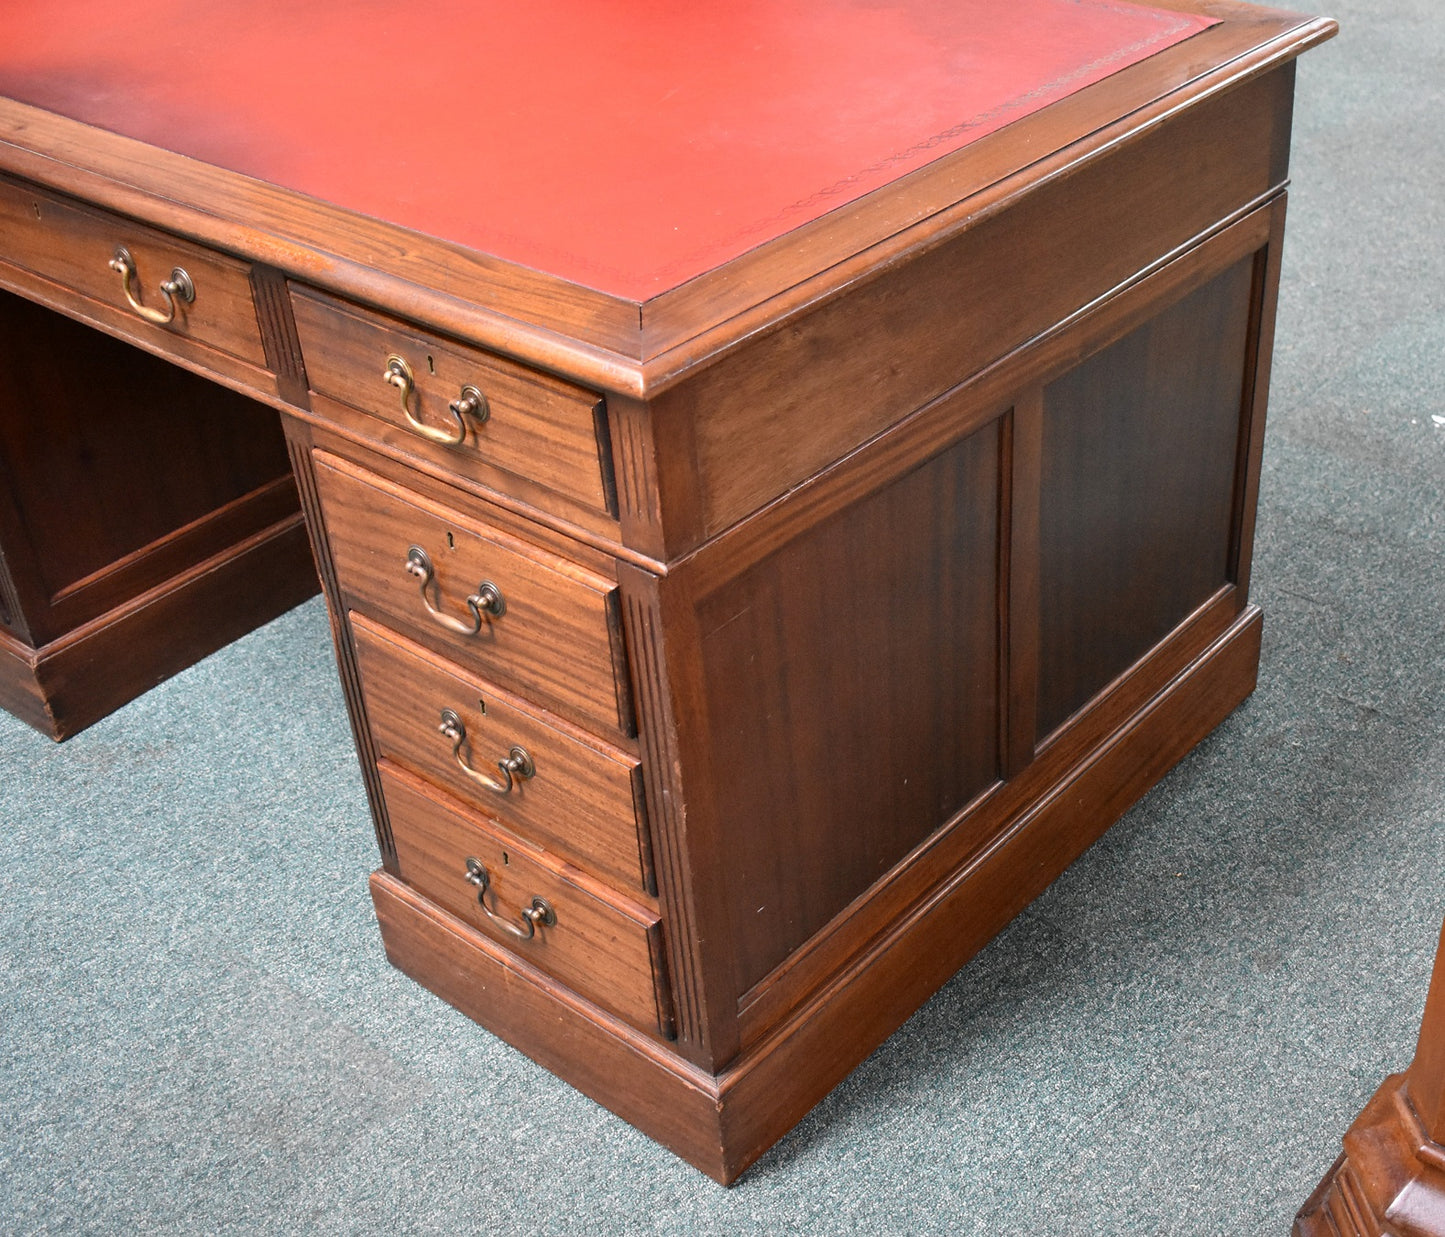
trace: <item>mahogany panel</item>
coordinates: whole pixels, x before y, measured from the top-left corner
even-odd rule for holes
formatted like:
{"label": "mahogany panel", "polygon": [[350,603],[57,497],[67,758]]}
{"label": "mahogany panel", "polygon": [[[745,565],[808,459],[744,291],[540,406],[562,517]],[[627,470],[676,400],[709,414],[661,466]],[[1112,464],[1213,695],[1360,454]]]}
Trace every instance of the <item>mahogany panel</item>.
{"label": "mahogany panel", "polygon": [[729,1178],[737,1176],[791,1127],[1030,902],[1255,688],[1262,624],[1259,609],[1250,606],[1221,637],[1117,730],[1094,730],[1088,754],[1065,770],[1049,792],[1014,813],[996,838],[905,911],[833,983],[793,1009],[790,1019],[721,1075],[723,1134]]}
{"label": "mahogany panel", "polygon": [[1015,819],[1049,796],[1094,751],[1128,728],[1161,690],[1167,690],[1227,634],[1240,616],[1232,589],[1223,591],[1080,713],[1045,750],[1018,773],[988,789],[911,852],[886,875],[748,992],[741,995],[738,1007],[740,1039],[745,1046],[755,1044],[851,967],[869,946],[961,869],[997,844]]}
{"label": "mahogany panel", "polygon": [[[660,846],[675,829],[687,836],[692,868],[673,868],[661,892],[678,900],[668,923],[712,922],[708,935],[715,943],[727,934],[727,915],[717,916],[711,903],[731,861],[731,832],[712,819],[716,798],[709,780],[708,716],[693,703],[704,695],[686,656],[696,619],[691,596],[726,593],[732,582],[784,544],[830,521],[1000,417],[1009,518],[1001,534],[1000,629],[1010,632],[1000,672],[1010,684],[1008,717],[1000,716],[1000,730],[1013,735],[1012,777],[1032,759],[1038,610],[1037,518],[1043,383],[1117,340],[1264,245],[1281,213],[1276,202],[1244,215],[1177,259],[929,404],[895,428],[687,558],[662,583],[663,596],[683,601],[629,630],[635,661],[663,644],[678,658],[671,697],[680,709],[684,743],[648,765],[648,787],[671,786],[658,795],[653,820],[684,818],[658,833]],[[1216,637],[1240,611],[1234,590],[1224,590],[1093,702],[1073,741],[1052,752],[1037,771],[1004,787],[999,804],[974,803],[971,811],[935,835],[741,997],[741,1040],[745,1045],[824,982],[918,894],[941,864],[955,863],[996,826],[998,815],[1042,792],[1106,729],[1116,726]],[[669,695],[640,680],[644,725],[656,717]],[[691,993],[699,968],[717,957],[692,962],[684,950],[674,967],[688,977],[679,995]],[[675,784],[679,763],[688,770],[687,793]],[[681,932],[668,935],[676,949]]]}
{"label": "mahogany panel", "polygon": [[[351,620],[371,730],[379,756],[396,761],[506,824],[510,829],[608,879],[621,888],[640,892],[646,887],[651,858],[637,817],[641,806],[637,776],[638,759],[545,714],[530,704],[429,654],[424,650],[353,612]],[[529,757],[534,773],[506,780],[496,764],[507,759],[515,746]],[[442,732],[444,710],[456,715],[451,734]],[[467,768],[488,779],[484,786]]]}
{"label": "mahogany panel", "polygon": [[41,645],[298,509],[280,424],[272,410],[8,293],[0,292],[0,332],[7,354],[0,381],[0,537],[32,644]]}
{"label": "mahogany panel", "polygon": [[1045,388],[1042,440],[1039,591],[1040,613],[1037,734],[1046,736],[1229,580],[1249,330],[1252,318],[1254,261],[1247,258]]}
{"label": "mahogany panel", "polygon": [[775,548],[772,554],[697,603],[716,813],[728,849],[724,872],[737,991],[745,991],[999,775],[998,583],[1000,431],[995,421],[875,494]]}

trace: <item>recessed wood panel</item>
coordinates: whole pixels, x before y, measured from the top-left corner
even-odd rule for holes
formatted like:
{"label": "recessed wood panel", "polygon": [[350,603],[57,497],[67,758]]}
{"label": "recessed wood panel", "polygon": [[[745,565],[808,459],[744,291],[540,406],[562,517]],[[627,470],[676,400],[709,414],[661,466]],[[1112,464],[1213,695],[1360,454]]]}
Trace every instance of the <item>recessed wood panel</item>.
{"label": "recessed wood panel", "polygon": [[784,545],[703,603],[699,610],[720,829],[727,839],[726,894],[732,921],[738,991],[750,987],[997,777],[999,426],[996,421],[885,488]]}
{"label": "recessed wood panel", "polygon": [[1228,580],[1255,260],[1241,261],[1147,323],[1045,388],[1040,516],[1040,629],[1037,734],[1045,737],[1144,654]]}
{"label": "recessed wood panel", "polygon": [[[40,643],[166,578],[176,569],[169,550],[184,533],[191,562],[216,552],[297,508],[282,431],[276,412],[150,355],[8,293],[0,293],[0,336],[5,342],[5,362],[0,384],[0,481],[9,493],[0,506],[5,553],[34,642]],[[249,495],[257,495],[257,513],[239,528],[213,518]],[[257,492],[276,487],[274,503]]]}

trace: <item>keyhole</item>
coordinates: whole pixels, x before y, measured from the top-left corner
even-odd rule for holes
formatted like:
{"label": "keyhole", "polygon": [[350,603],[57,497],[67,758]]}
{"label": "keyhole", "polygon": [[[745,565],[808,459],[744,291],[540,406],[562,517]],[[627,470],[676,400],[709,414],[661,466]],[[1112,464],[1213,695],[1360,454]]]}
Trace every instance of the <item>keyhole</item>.
{"label": "keyhole", "polygon": [[446,534],[446,538],[449,549],[454,549],[455,547],[454,537],[452,532],[448,531]]}
{"label": "keyhole", "polygon": [[38,220],[42,218],[42,214],[40,206],[38,203],[33,203],[32,206],[35,216]]}
{"label": "keyhole", "polygon": [[509,856],[507,852],[502,852],[502,862],[504,866],[509,866]]}
{"label": "keyhole", "polygon": [[478,698],[478,706],[481,713],[485,716],[487,709],[484,698]]}
{"label": "keyhole", "polygon": [[435,375],[434,358],[430,355],[426,357],[428,369],[430,374]]}

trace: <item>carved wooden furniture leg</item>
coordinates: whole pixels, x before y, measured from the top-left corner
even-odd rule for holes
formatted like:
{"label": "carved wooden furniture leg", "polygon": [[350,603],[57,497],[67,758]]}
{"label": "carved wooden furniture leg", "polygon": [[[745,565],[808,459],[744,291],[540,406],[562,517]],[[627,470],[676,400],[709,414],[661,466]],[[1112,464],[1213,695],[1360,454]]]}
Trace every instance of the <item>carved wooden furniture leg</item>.
{"label": "carved wooden furniture leg", "polygon": [[1343,1137],[1344,1151],[1301,1210],[1294,1225],[1295,1237],[1350,1237],[1354,1234],[1397,1237],[1428,1237],[1445,1234],[1445,933],[1443,929],[1414,1060],[1405,1072],[1388,1077]]}

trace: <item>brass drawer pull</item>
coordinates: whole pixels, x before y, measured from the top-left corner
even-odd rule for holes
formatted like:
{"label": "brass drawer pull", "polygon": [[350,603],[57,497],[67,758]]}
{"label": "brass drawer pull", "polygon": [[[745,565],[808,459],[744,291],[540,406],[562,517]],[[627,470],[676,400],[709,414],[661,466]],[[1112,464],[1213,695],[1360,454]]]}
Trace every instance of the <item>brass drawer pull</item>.
{"label": "brass drawer pull", "polygon": [[419,546],[413,545],[408,550],[405,565],[406,572],[419,580],[420,594],[427,612],[437,624],[459,635],[470,636],[480,633],[484,612],[498,619],[506,613],[505,599],[496,585],[489,581],[482,581],[475,592],[465,599],[471,615],[470,622],[447,615],[433,605],[428,592],[436,574],[428,554]]}
{"label": "brass drawer pull", "polygon": [[467,739],[467,733],[463,722],[456,712],[449,708],[441,710],[438,731],[452,742],[452,755],[458,765],[469,777],[483,786],[500,794],[508,794],[514,789],[514,779],[528,779],[534,776],[536,771],[533,760],[523,748],[515,745],[511,747],[507,756],[497,761],[495,766],[502,772],[504,780],[500,781],[471,766],[461,750]]}
{"label": "brass drawer pull", "polygon": [[456,431],[445,430],[425,424],[412,413],[411,406],[416,387],[413,371],[405,359],[394,354],[389,356],[382,377],[389,384],[397,388],[400,393],[401,408],[408,424],[416,433],[433,442],[448,446],[459,446],[466,437],[467,423],[465,418],[470,417],[479,423],[485,422],[491,413],[486,398],[478,388],[470,384],[463,386],[458,397],[449,402],[448,407],[456,422]]}
{"label": "brass drawer pull", "polygon": [[193,303],[195,299],[195,287],[189,275],[182,267],[174,267],[169,278],[161,282],[159,289],[166,305],[165,311],[142,305],[135,291],[138,279],[135,261],[127,248],[122,245],[117,247],[108,266],[121,275],[123,292],[131,309],[147,322],[162,326],[171,324],[175,319],[178,307],[177,302]]}
{"label": "brass drawer pull", "polygon": [[518,912],[525,926],[520,928],[508,918],[498,914],[489,907],[485,899],[490,883],[490,877],[484,865],[473,856],[466,859],[465,879],[477,888],[477,901],[484,913],[499,927],[521,940],[533,939],[538,925],[550,927],[556,925],[556,915],[549,903],[541,897],[534,897],[528,907]]}

